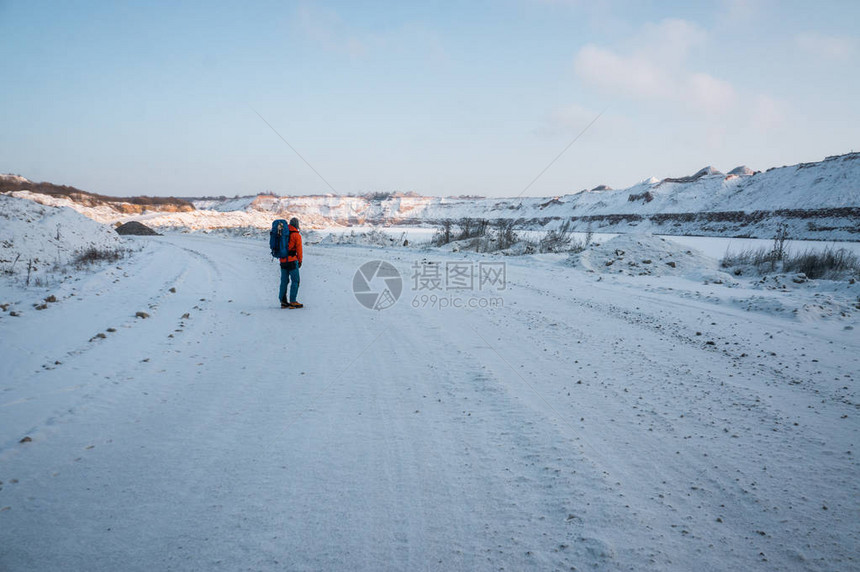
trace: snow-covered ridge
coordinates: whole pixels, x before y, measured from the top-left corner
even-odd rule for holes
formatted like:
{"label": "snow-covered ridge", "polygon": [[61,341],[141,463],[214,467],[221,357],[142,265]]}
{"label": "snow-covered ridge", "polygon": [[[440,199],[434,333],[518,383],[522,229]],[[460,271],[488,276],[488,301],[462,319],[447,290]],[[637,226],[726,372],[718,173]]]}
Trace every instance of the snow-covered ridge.
{"label": "snow-covered ridge", "polygon": [[56,207],[60,208],[65,207],[76,211],[97,222],[108,224],[115,222],[118,218],[124,216],[115,209],[105,204],[94,206],[83,204],[65,196],[54,196],[25,190],[23,191],[13,191],[7,195],[15,198],[24,199],[49,207]]}
{"label": "snow-covered ridge", "polygon": [[193,206],[185,200],[172,197],[150,197],[146,196],[126,197],[118,197],[95,194],[67,185],[59,185],[48,182],[33,182],[19,175],[3,174],[0,178],[0,193],[28,199],[49,206],[68,206],[98,221],[111,223],[124,216],[137,215],[149,212],[183,212],[193,210]]}
{"label": "snow-covered ridge", "polygon": [[31,181],[19,175],[11,174],[0,174],[0,181],[16,183],[23,184],[30,183]]}
{"label": "snow-covered ridge", "polygon": [[[765,172],[756,172],[745,166],[737,167],[725,174],[710,165],[689,176],[658,179],[650,178],[628,188],[614,189],[605,186],[557,197],[493,198],[477,197],[436,197],[401,194],[361,196],[324,195],[283,197],[271,195],[225,198],[190,199],[196,210],[185,212],[118,213],[99,206],[84,206],[50,197],[101,222],[144,220],[149,226],[200,229],[235,227],[267,228],[274,217],[298,216],[306,227],[319,227],[366,225],[410,225],[435,224],[444,219],[457,220],[466,217],[492,219],[516,219],[522,226],[536,228],[561,220],[572,219],[578,227],[589,225],[608,232],[626,232],[635,227],[640,230],[670,234],[684,234],[770,236],[772,227],[781,223],[790,224],[795,237],[826,239],[860,240],[860,153],[849,153],[820,161],[770,169]],[[36,195],[17,192],[16,196],[40,200]]]}
{"label": "snow-covered ridge", "polygon": [[432,220],[470,216],[494,218],[539,218],[563,215],[579,216],[592,215],[721,212],[742,212],[860,207],[860,153],[850,153],[821,161],[771,169],[766,172],[756,172],[745,166],[734,168],[726,175],[709,165],[690,176],[647,180],[625,189],[611,189],[605,186],[559,197],[539,198],[449,198],[395,195],[385,199],[332,195],[281,197],[267,195],[221,200],[194,200],[197,210],[261,212],[270,213],[288,212],[343,224],[375,222],[392,224],[412,220]]}
{"label": "snow-covered ridge", "polygon": [[[445,218],[479,217],[486,218],[514,218],[532,222],[565,217],[589,217],[626,214],[637,215],[773,211],[788,210],[798,211],[860,207],[860,153],[851,153],[822,161],[772,169],[766,172],[755,172],[745,166],[735,168],[726,175],[712,167],[707,167],[690,176],[658,180],[651,178],[626,189],[611,189],[604,187],[553,198],[449,198],[395,195],[385,199],[328,195],[291,197],[261,196],[221,200],[194,201],[196,209],[228,213],[244,212],[252,217],[263,214],[261,223],[267,224],[273,214],[290,213],[303,218],[313,225],[396,224],[432,223]],[[169,221],[150,221],[160,225]]]}

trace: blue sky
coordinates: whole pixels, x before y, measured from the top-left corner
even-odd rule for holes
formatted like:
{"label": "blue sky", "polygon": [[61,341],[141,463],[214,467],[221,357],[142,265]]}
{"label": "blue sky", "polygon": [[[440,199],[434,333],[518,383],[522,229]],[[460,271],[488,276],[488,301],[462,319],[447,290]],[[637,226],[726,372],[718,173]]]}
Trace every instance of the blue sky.
{"label": "blue sky", "polygon": [[259,112],[340,193],[411,190],[422,194],[516,196],[600,111],[606,111],[525,194],[551,197],[603,184],[624,188],[646,178],[687,175],[708,164],[725,171],[743,163],[760,170],[860,149],[860,2],[806,2],[747,0],[703,2],[584,0],[509,0],[465,2],[172,2],[0,1],[0,57],[3,81],[0,93],[0,170],[110,195],[233,195],[272,191],[281,194],[320,194],[332,190],[255,114]]}

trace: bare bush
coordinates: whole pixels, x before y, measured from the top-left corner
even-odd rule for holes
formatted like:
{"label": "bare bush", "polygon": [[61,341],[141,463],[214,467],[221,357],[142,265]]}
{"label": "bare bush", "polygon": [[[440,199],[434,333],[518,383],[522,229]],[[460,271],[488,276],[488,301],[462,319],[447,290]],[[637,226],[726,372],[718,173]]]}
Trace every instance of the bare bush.
{"label": "bare bush", "polygon": [[788,256],[783,262],[783,272],[804,273],[807,278],[814,279],[832,277],[838,277],[847,273],[860,273],[860,258],[852,252],[844,248],[835,249],[827,246],[824,251],[818,252],[808,251],[792,256]]}
{"label": "bare bush", "polygon": [[566,220],[558,229],[553,229],[546,233],[539,243],[539,250],[541,253],[554,252],[561,252],[566,250],[570,244],[572,239],[570,225],[570,221]]}
{"label": "bare bush", "polygon": [[489,228],[489,222],[485,219],[475,219],[467,217],[463,217],[457,224],[460,231],[456,240],[465,240],[475,238],[485,237]]}
{"label": "bare bush", "polygon": [[787,225],[783,223],[778,226],[777,232],[773,240],[773,244],[771,252],[771,262],[772,270],[775,269],[776,262],[785,260],[787,252],[786,242],[789,236],[788,233]]}
{"label": "bare bush", "polygon": [[737,268],[747,266],[752,266],[758,268],[771,264],[772,254],[772,250],[764,247],[746,249],[732,254],[727,252],[721,261],[722,268]]}
{"label": "bare bush", "polygon": [[453,223],[450,219],[446,219],[441,222],[441,223],[430,243],[435,246],[442,246],[451,242],[452,240],[452,229]]}
{"label": "bare bush", "polygon": [[471,247],[477,251],[486,251],[488,247],[490,223],[485,219],[476,219],[465,217],[456,222],[457,231],[455,236],[454,227],[454,223],[449,219],[443,220],[440,227],[436,232],[431,242],[436,246],[441,246],[454,241],[464,241],[472,239]]}
{"label": "bare bush", "polygon": [[838,248],[827,247],[822,251],[813,251],[809,250],[796,254],[791,254],[786,248],[779,248],[776,244],[771,249],[766,248],[750,249],[733,254],[727,254],[721,261],[721,267],[728,269],[735,269],[735,274],[741,274],[745,267],[760,275],[768,272],[803,273],[808,279],[833,278],[838,278],[847,274],[860,274],[860,258],[852,252],[844,248]]}
{"label": "bare bush", "polygon": [[574,254],[579,253],[583,251],[587,248],[587,244],[574,238],[569,245],[566,251]]}
{"label": "bare bush", "polygon": [[499,219],[496,224],[496,238],[495,250],[504,250],[509,248],[515,244],[518,238],[516,233],[514,230],[514,221],[510,219]]}
{"label": "bare bush", "polygon": [[545,253],[572,252],[577,253],[583,251],[591,239],[587,236],[585,242],[579,241],[573,237],[571,226],[571,221],[566,221],[557,229],[550,230],[538,243],[538,252]]}
{"label": "bare bush", "polygon": [[757,273],[762,274],[761,267],[769,265],[772,272],[777,271],[778,263],[783,262],[789,255],[788,249],[786,243],[789,236],[786,224],[780,224],[774,237],[772,245],[770,249],[763,247],[752,249],[748,249],[732,255],[727,252],[720,264],[725,268],[737,268],[736,274],[740,274],[740,267],[745,266],[755,266]]}
{"label": "bare bush", "polygon": [[115,262],[123,258],[127,255],[127,251],[122,249],[109,249],[107,248],[101,249],[94,247],[90,247],[77,253],[72,261],[75,268],[80,269],[101,262]]}

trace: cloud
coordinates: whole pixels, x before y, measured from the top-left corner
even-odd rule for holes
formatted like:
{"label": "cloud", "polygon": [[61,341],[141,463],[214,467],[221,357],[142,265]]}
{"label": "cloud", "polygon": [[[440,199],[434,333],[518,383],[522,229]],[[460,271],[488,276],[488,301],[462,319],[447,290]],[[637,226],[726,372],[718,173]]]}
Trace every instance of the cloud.
{"label": "cloud", "polygon": [[858,45],[860,42],[857,37],[839,36],[830,36],[814,32],[800,33],[795,38],[795,43],[802,50],[815,56],[827,59],[836,59],[841,60],[850,59],[858,53]]}
{"label": "cloud", "polygon": [[609,92],[637,99],[646,99],[676,103],[683,103],[695,110],[711,113],[727,112],[735,100],[734,88],[729,83],[701,72],[691,73],[685,69],[686,61],[692,49],[704,41],[706,32],[690,22],[677,19],[669,19],[656,24],[646,24],[633,42],[636,48],[625,54],[620,54],[608,49],[592,45],[584,46],[576,56],[574,65],[577,75],[587,83]]}
{"label": "cloud", "polygon": [[[646,24],[621,47],[607,47],[590,44],[581,48],[574,58],[574,70],[579,79],[587,86],[618,97],[662,106],[664,110],[679,111],[694,114],[704,120],[709,131],[709,139],[717,142],[725,138],[728,129],[742,129],[747,126],[761,132],[769,131],[784,125],[788,115],[788,104],[765,94],[738,89],[729,79],[719,78],[704,71],[691,69],[690,61],[695,50],[708,44],[709,33],[688,21],[673,19],[653,24]],[[556,112],[551,119],[558,124],[564,124],[563,117]]]}
{"label": "cloud", "polygon": [[580,50],[575,59],[575,69],[577,74],[588,83],[611,92],[618,92],[641,98],[665,98],[671,94],[669,77],[664,69],[640,55],[620,56],[611,51],[592,45],[587,45]]}
{"label": "cloud", "polygon": [[703,44],[707,39],[708,35],[706,31],[693,23],[680,19],[670,18],[657,23],[646,23],[634,40],[638,45],[638,51],[650,60],[659,62],[668,67],[675,68],[682,66],[692,49]]}
{"label": "cloud", "polygon": [[657,24],[646,24],[631,42],[637,47],[624,55],[593,45],[586,45],[578,52],[574,63],[577,74],[588,83],[609,91],[628,95],[638,98],[673,99],[679,91],[679,84],[684,83],[684,78],[678,76],[682,75],[683,64],[692,48],[703,41],[705,32],[693,24],[680,19],[669,19]]}
{"label": "cloud", "polygon": [[585,83],[611,93],[635,99],[649,100],[683,105],[692,111],[713,114],[722,114],[730,111],[737,101],[736,91],[730,82],[712,76],[703,72],[692,72],[687,69],[687,61],[692,50],[706,41],[707,32],[687,21],[676,19],[669,19],[656,24],[646,24],[631,43],[634,47],[627,54],[588,44],[577,53],[574,63],[575,72]]}
{"label": "cloud", "polygon": [[681,93],[681,99],[686,101],[696,109],[715,115],[723,114],[730,111],[734,106],[738,98],[735,89],[730,83],[703,73],[695,73],[684,79],[686,85]]}

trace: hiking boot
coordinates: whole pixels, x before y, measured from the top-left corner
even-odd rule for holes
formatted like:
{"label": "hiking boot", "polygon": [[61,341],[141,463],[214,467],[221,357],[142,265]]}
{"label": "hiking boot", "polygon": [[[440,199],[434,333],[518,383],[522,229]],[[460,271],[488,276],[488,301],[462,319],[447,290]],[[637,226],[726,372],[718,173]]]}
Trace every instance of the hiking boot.
{"label": "hiking boot", "polygon": [[281,308],[289,308],[290,306],[290,304],[285,301],[281,301]]}
{"label": "hiking boot", "polygon": [[291,302],[289,305],[289,307],[295,309],[304,307],[302,306],[304,305],[298,302]]}

